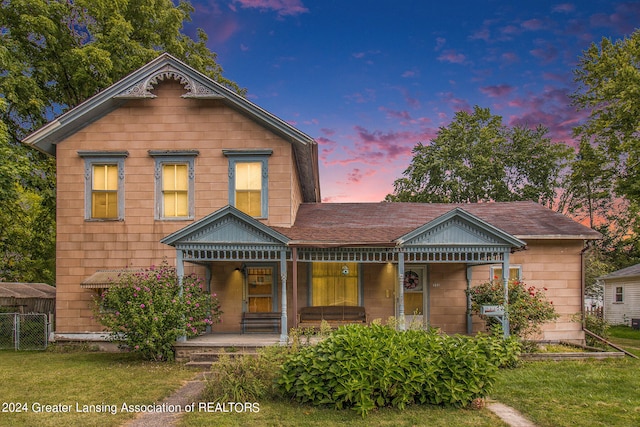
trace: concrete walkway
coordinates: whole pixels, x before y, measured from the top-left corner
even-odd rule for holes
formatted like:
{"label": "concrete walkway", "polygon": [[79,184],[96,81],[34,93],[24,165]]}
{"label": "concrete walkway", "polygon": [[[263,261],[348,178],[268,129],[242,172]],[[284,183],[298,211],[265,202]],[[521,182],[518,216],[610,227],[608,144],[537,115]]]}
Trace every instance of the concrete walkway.
{"label": "concrete walkway", "polygon": [[[182,408],[195,402],[197,403],[205,386],[205,373],[201,372],[192,380],[187,382],[179,389],[171,395],[159,403],[162,404],[179,406]],[[154,427],[159,426],[168,427],[175,426],[184,412],[178,412],[174,413],[166,412],[149,412],[139,414],[136,418],[124,424],[124,427]],[[511,427],[536,427],[534,424],[513,408],[495,401],[488,400],[486,407],[500,418]]]}
{"label": "concrete walkway", "polygon": [[[183,408],[195,402],[199,402],[201,393],[203,392],[205,386],[204,373],[200,373],[192,380],[187,382],[179,389],[171,395],[164,399],[158,404],[174,405]],[[166,427],[175,426],[179,418],[185,412],[178,412],[174,413],[168,412],[146,412],[140,414],[134,419],[123,425],[126,427],[154,427],[161,426]]]}
{"label": "concrete walkway", "polygon": [[486,407],[500,418],[511,427],[535,427],[535,424],[534,424],[513,408],[498,402],[492,401],[488,401]]}

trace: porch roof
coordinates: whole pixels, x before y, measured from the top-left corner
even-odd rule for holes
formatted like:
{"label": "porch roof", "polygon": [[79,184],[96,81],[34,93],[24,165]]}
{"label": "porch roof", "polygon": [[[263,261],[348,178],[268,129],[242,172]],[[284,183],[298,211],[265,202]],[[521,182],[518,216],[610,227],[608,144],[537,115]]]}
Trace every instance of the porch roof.
{"label": "porch roof", "polygon": [[599,239],[601,234],[537,203],[536,202],[502,202],[471,204],[390,203],[328,203],[302,204],[297,214],[296,221],[292,228],[272,227],[292,240],[288,244],[294,246],[368,246],[391,247],[396,246],[401,238],[454,210],[460,209],[481,220],[489,226],[522,240],[533,239]]}

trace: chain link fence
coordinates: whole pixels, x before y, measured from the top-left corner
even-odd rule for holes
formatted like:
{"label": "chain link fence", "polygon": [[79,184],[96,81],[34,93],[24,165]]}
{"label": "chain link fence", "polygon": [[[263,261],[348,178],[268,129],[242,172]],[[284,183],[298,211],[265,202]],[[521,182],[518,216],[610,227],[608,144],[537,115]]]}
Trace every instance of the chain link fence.
{"label": "chain link fence", "polygon": [[46,314],[35,313],[31,314],[9,313],[0,313],[0,349],[29,350],[43,350],[47,348],[50,323]]}

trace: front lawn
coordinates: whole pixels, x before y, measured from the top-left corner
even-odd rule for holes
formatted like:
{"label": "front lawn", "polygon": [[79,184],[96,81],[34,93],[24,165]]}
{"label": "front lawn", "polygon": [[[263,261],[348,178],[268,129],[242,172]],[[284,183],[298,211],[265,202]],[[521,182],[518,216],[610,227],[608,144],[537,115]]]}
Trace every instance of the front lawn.
{"label": "front lawn", "polygon": [[386,408],[373,411],[363,418],[354,411],[350,410],[339,410],[301,405],[295,403],[266,401],[259,403],[259,412],[233,413],[208,413],[200,412],[184,415],[180,423],[180,427],[217,426],[229,427],[253,425],[291,427],[327,427],[348,425],[366,427],[371,426],[406,427],[419,426],[440,427],[459,426],[482,427],[502,427],[507,425],[487,409],[478,410],[447,408],[437,406],[421,405],[413,405],[402,411],[396,409]]}
{"label": "front lawn", "polygon": [[593,361],[529,362],[517,369],[501,371],[491,397],[519,410],[540,427],[585,426],[637,426],[640,418],[640,374],[640,361],[627,357],[623,359],[613,359]]}
{"label": "front lawn", "polygon": [[[137,414],[122,412],[122,405],[148,405],[160,401],[195,375],[194,371],[186,369],[181,364],[144,362],[133,354],[113,353],[79,352],[69,353],[0,351],[0,376],[2,380],[2,395],[0,413],[0,425],[23,426],[61,426],[72,425],[95,426],[119,426]],[[85,405],[95,405],[86,409],[100,408],[101,412],[81,412]],[[115,415],[109,411],[114,404],[117,410]]]}

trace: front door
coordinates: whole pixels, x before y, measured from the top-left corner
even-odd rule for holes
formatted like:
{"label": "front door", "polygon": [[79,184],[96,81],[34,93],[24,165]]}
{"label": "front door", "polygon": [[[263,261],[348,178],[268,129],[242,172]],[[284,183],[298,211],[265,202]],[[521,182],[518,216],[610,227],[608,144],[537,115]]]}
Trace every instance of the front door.
{"label": "front door", "polygon": [[245,312],[277,312],[277,304],[275,278],[275,266],[263,265],[254,265],[256,266],[247,265],[246,270],[244,309]]}
{"label": "front door", "polygon": [[403,284],[404,288],[404,308],[406,325],[417,324],[423,325],[427,319],[424,318],[425,308],[426,273],[425,266],[406,265]]}

